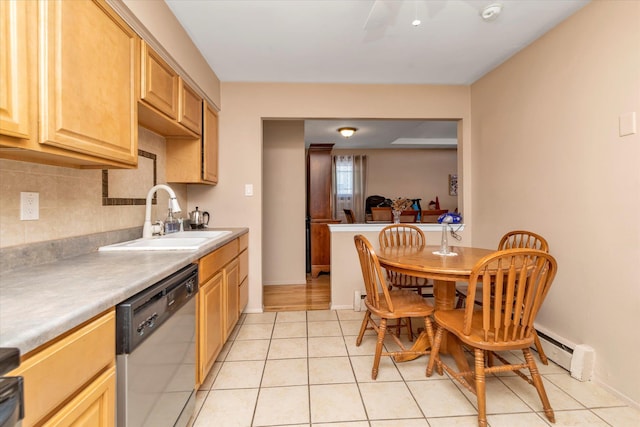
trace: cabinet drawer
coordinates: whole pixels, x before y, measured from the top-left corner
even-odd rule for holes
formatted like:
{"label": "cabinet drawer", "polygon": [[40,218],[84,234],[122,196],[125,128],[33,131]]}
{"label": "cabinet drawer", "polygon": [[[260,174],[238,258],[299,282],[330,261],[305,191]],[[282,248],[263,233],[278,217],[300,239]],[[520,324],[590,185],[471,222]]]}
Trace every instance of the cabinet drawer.
{"label": "cabinet drawer", "polygon": [[237,238],[218,249],[200,259],[199,266],[199,280],[202,284],[239,254],[239,243]]}
{"label": "cabinet drawer", "polygon": [[23,425],[28,426],[33,425],[53,411],[56,407],[74,395],[95,377],[107,368],[115,365],[115,310],[113,309],[107,313],[75,329],[69,334],[27,357],[10,375],[20,375],[24,377],[25,415]]}
{"label": "cabinet drawer", "polygon": [[248,248],[249,238],[249,233],[245,233],[239,237],[239,251],[242,251]]}

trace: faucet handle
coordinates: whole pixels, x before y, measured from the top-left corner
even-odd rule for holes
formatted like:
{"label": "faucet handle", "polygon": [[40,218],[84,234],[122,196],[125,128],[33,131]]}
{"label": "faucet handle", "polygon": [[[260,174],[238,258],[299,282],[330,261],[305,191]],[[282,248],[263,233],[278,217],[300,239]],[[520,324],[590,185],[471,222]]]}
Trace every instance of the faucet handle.
{"label": "faucet handle", "polygon": [[158,220],[152,224],[151,231],[152,229],[152,235],[155,236],[160,236],[164,234],[164,225],[163,221]]}

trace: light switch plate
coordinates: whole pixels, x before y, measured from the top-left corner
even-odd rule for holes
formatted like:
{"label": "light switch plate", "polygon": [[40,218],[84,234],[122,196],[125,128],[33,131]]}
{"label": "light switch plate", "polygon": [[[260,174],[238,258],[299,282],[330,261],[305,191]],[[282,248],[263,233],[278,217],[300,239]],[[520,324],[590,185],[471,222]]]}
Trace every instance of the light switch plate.
{"label": "light switch plate", "polygon": [[20,206],[20,220],[39,220],[39,193],[35,192],[20,192],[20,199],[21,203]]}
{"label": "light switch plate", "polygon": [[253,196],[253,185],[251,184],[245,184],[245,196]]}
{"label": "light switch plate", "polygon": [[636,116],[636,112],[631,112],[627,113],[619,115],[619,137],[636,134],[637,130]]}

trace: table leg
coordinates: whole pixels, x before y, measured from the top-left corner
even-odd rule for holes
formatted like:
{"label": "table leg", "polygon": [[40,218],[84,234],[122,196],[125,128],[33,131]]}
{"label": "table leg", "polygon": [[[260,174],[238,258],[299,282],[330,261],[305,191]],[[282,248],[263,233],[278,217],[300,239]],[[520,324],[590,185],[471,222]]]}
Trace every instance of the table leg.
{"label": "table leg", "polygon": [[[455,282],[435,280],[434,283],[434,288],[435,310],[449,310],[454,309],[456,292]],[[451,336],[445,331],[442,338],[440,350],[440,354],[451,354],[455,361],[460,372],[468,372],[470,369],[461,344],[455,336]],[[418,337],[409,351],[423,351],[429,348],[430,344],[426,331],[423,331]],[[413,360],[418,357],[413,353],[408,355],[399,355],[394,358],[398,362]]]}

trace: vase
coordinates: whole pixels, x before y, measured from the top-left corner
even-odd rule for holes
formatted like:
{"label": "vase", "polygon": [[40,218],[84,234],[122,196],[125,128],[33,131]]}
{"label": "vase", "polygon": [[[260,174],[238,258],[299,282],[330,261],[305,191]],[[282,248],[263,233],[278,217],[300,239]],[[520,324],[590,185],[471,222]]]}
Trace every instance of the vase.
{"label": "vase", "polygon": [[393,219],[393,223],[400,223],[400,218],[402,211],[398,210],[392,210]]}
{"label": "vase", "polygon": [[448,225],[447,223],[442,223],[442,233],[441,237],[440,254],[445,255],[449,254],[448,235],[447,237],[448,229],[447,231]]}

